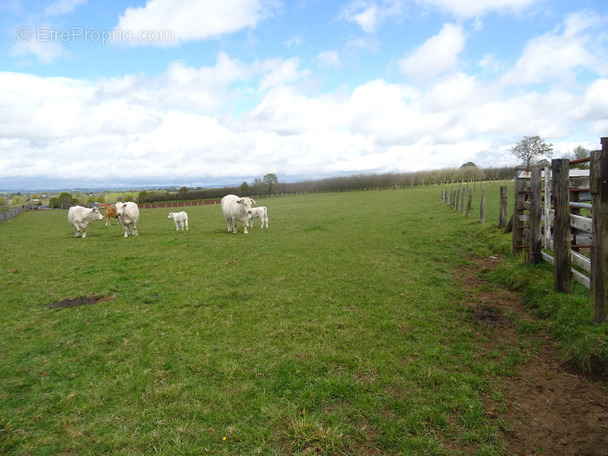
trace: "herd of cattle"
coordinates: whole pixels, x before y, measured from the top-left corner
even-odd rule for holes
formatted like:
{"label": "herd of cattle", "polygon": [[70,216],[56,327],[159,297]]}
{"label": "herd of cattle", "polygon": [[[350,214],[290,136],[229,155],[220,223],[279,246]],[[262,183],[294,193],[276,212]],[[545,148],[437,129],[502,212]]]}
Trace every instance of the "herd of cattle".
{"label": "herd of cattle", "polygon": [[[247,227],[253,225],[253,219],[258,217],[261,221],[261,228],[268,227],[267,208],[263,206],[257,207],[252,207],[256,202],[252,198],[233,195],[226,195],[221,201],[221,208],[227,224],[228,232],[237,233],[237,222],[242,222],[244,230],[244,234],[248,234]],[[139,209],[137,204],[133,202],[118,202],[114,205],[104,204],[106,226],[110,226],[110,218],[114,217],[118,219],[124,230],[124,237],[138,235],[137,228],[137,223],[139,219]],[[86,238],[86,229],[90,222],[105,219],[97,208],[88,208],[80,206],[75,206],[68,209],[68,223],[74,227],[76,237]],[[168,218],[174,220],[177,231],[182,230],[188,230],[188,214],[184,211],[181,212],[170,212]]]}

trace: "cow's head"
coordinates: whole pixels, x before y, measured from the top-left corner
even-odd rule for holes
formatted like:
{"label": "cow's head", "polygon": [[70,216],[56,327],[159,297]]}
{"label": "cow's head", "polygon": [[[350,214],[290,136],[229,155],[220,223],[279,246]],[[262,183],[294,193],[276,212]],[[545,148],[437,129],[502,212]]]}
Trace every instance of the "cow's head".
{"label": "cow's head", "polygon": [[238,204],[242,205],[242,210],[247,213],[251,215],[251,206],[252,202],[254,202],[252,199],[247,197],[243,197],[236,201]]}
{"label": "cow's head", "polygon": [[97,208],[93,208],[91,213],[93,217],[93,220],[102,220],[103,218],[103,217]]}
{"label": "cow's head", "polygon": [[117,217],[122,215],[123,213],[124,208],[126,205],[125,203],[121,202],[117,202],[116,205],[116,213]]}
{"label": "cow's head", "polygon": [[175,214],[172,212],[171,211],[168,215],[168,218],[173,218]]}

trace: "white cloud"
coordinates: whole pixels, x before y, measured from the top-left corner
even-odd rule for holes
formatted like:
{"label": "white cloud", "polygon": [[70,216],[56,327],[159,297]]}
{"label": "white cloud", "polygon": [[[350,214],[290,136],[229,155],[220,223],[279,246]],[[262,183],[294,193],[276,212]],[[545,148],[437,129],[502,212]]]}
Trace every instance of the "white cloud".
{"label": "white cloud", "polygon": [[540,0],[446,0],[417,0],[417,2],[427,8],[435,8],[449,13],[458,18],[462,19],[479,17],[494,11],[497,12],[503,12],[520,13],[539,1]]}
{"label": "white cloud", "polygon": [[466,38],[460,26],[452,24],[445,24],[437,35],[430,38],[418,48],[399,61],[399,67],[401,72],[406,76],[423,81],[428,80],[437,76],[444,72],[457,68],[459,64],[459,55],[464,49]]}
{"label": "white cloud", "polygon": [[325,67],[339,67],[340,63],[340,59],[339,55],[337,51],[323,51],[317,55],[317,61],[320,66]]}
{"label": "white cloud", "polygon": [[71,54],[59,42],[36,40],[38,39],[31,39],[26,41],[18,41],[13,44],[9,52],[12,58],[26,59],[30,56],[32,56],[39,62],[43,64],[49,64],[59,58],[69,57]]}
{"label": "white cloud", "polygon": [[[175,45],[181,43],[216,38],[222,35],[236,32],[244,29],[256,27],[259,23],[276,12],[279,6],[276,0],[210,0],[203,2],[196,0],[183,0],[179,2],[172,0],[149,0],[144,7],[129,7],[120,18],[116,30],[118,40],[123,40],[130,44],[160,46]],[[165,33],[165,39],[161,39],[161,33]]]}
{"label": "white cloud", "polygon": [[58,0],[45,7],[44,14],[52,16],[60,15],[72,12],[75,9],[82,4],[87,2],[89,0]]}
{"label": "white cloud", "polygon": [[300,62],[298,58],[291,58],[286,60],[280,59],[269,59],[262,62],[259,66],[259,70],[262,74],[262,78],[260,82],[260,89],[264,90],[284,84],[293,83],[310,74],[310,71],[305,69],[304,70],[300,69]]}
{"label": "white cloud", "polygon": [[601,47],[596,47],[596,42],[606,42],[606,37],[598,33],[600,25],[604,20],[596,16],[585,13],[578,13],[566,17],[564,24],[553,31],[532,39],[527,44],[522,55],[518,60],[513,70],[505,74],[502,78],[503,84],[533,84],[545,82],[562,81],[572,84],[576,71],[584,68],[591,68],[605,74],[608,70],[605,50]]}
{"label": "white cloud", "polygon": [[374,33],[388,19],[400,17],[402,13],[404,4],[404,0],[354,0],[342,7],[339,17],[348,22],[352,22],[358,25],[365,33]]}

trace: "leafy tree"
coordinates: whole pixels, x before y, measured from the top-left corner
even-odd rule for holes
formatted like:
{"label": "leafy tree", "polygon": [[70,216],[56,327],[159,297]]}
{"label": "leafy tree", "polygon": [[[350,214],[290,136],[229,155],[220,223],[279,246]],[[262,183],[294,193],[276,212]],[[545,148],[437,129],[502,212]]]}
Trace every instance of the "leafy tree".
{"label": "leafy tree", "polygon": [[527,168],[532,164],[545,157],[552,157],[552,144],[547,144],[538,136],[525,136],[519,143],[511,148],[511,153],[521,160],[522,164]]}
{"label": "leafy tree", "polygon": [[272,186],[278,184],[278,178],[276,174],[272,173],[266,173],[261,181],[265,184],[268,185],[268,193],[271,194],[272,192]]}
{"label": "leafy tree", "polygon": [[473,167],[477,168],[477,165],[474,163],[472,162],[468,162],[466,163],[460,166],[462,167],[460,168]]}
{"label": "leafy tree", "polygon": [[137,198],[139,204],[143,203],[148,202],[150,197],[147,191],[144,190],[140,192]]}
{"label": "leafy tree", "polygon": [[[578,160],[590,157],[590,151],[587,149],[579,145],[573,149],[573,151],[567,156],[571,160]],[[578,168],[588,168],[590,163],[586,162],[587,163],[582,163],[572,166]]]}
{"label": "leafy tree", "polygon": [[78,204],[78,200],[75,198],[69,193],[63,192],[65,193],[60,194],[58,198],[56,198],[56,203],[55,208],[67,209],[74,205]]}
{"label": "leafy tree", "polygon": [[248,183],[244,181],[241,185],[240,188],[240,194],[244,196],[248,196],[250,193],[250,187]]}
{"label": "leafy tree", "polygon": [[188,199],[188,188],[184,186],[185,187],[181,187],[178,192],[178,197],[180,200],[184,200]]}

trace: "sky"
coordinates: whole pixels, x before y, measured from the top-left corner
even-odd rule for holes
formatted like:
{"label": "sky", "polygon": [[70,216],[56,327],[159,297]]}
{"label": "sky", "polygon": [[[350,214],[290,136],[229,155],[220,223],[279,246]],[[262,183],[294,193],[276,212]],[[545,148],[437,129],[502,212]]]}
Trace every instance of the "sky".
{"label": "sky", "polygon": [[480,167],[516,166],[517,160],[509,150],[526,136],[539,136],[553,147],[553,158],[561,158],[578,146],[597,150],[602,136],[608,136],[608,0],[182,0],[62,0],[48,1],[0,0],[0,190],[83,188],[124,188],[238,185],[274,172],[282,183],[364,173],[395,173],[454,168],[471,161]]}

